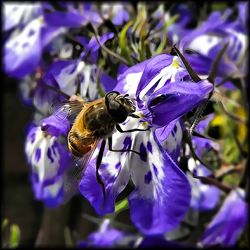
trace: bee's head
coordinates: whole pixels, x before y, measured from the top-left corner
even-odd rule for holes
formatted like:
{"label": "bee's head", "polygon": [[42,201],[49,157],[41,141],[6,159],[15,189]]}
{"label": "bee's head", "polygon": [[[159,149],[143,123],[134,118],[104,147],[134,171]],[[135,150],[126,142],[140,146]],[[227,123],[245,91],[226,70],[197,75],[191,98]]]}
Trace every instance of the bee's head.
{"label": "bee's head", "polygon": [[125,121],[127,117],[131,114],[136,110],[135,106],[133,102],[129,97],[128,99],[128,94],[122,95],[119,92],[115,91],[110,91],[112,92],[108,92],[105,96],[105,103],[108,111],[111,116],[116,123],[121,123]]}

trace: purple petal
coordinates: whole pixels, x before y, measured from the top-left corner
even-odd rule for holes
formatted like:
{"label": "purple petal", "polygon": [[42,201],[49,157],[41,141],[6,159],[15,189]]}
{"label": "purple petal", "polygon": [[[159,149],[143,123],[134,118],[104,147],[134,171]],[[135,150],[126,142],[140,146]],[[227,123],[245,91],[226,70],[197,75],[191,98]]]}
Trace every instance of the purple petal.
{"label": "purple petal", "polygon": [[[132,154],[130,155],[131,169],[131,178],[135,185],[135,189],[129,197],[129,201],[131,212],[131,217],[132,221],[143,234],[162,234],[176,227],[184,216],[189,206],[190,196],[190,186],[184,174],[166,152],[159,144],[151,132],[144,132],[143,135],[137,134],[136,138],[134,141],[135,144],[133,148],[138,151],[142,142],[146,146],[148,141],[151,141],[153,152],[147,151],[147,161],[142,161],[139,156]],[[185,197],[183,194],[183,190],[185,190]]]}
{"label": "purple petal", "polygon": [[40,122],[43,130],[44,131],[49,134],[53,136],[57,136],[62,135],[68,136],[67,135],[70,129],[70,123],[64,113],[60,113],[60,109],[59,111],[57,111],[52,115],[44,119]]}
{"label": "purple petal", "polygon": [[100,228],[97,232],[93,233],[91,233],[88,237],[89,244],[90,246],[107,247],[111,247],[119,243],[123,238],[125,234],[125,233],[121,231],[111,227],[109,224],[111,222],[107,219],[105,220],[104,220]]}
{"label": "purple petal", "polygon": [[105,92],[109,92],[109,91],[113,90],[117,83],[116,79],[113,78],[104,72],[103,72],[100,77],[100,81],[102,85],[104,88]]}
{"label": "purple petal", "polygon": [[[96,64],[98,57],[98,51],[100,47],[100,46],[95,37],[93,36],[87,45],[85,50],[84,51],[80,56],[83,60],[87,54],[90,53],[94,64],[95,62]],[[112,32],[108,32],[110,33],[105,33],[105,34],[98,38],[101,45],[102,45],[108,40],[113,38],[114,37],[114,33]]]}
{"label": "purple petal", "polygon": [[[192,197],[190,207],[191,207],[196,210],[201,211],[208,211],[214,209],[217,204],[218,204],[221,193],[221,192],[217,187],[210,185],[204,184],[199,180],[189,175],[188,177],[191,185],[192,187]],[[207,173],[202,174],[200,170],[207,170],[200,163],[197,171],[197,175],[200,176],[206,176],[211,175],[211,171],[209,174]],[[190,166],[190,160],[188,163],[189,163]]]}
{"label": "purple petal", "polygon": [[35,4],[33,3],[24,4],[20,3],[9,3],[5,2],[3,5],[4,26],[3,30],[6,31],[11,29],[17,26],[21,27],[27,23],[41,14],[42,9],[40,4],[38,3]]}
{"label": "purple petal", "polygon": [[[129,173],[128,164],[124,162],[128,161],[127,153],[112,152],[106,149],[99,172],[105,185],[105,193],[106,199],[104,203],[101,186],[97,181],[96,172],[96,156],[91,160],[86,169],[83,177],[79,185],[79,189],[82,195],[86,197],[95,209],[97,213],[101,215],[113,212],[114,208],[115,200],[119,193],[124,189],[127,184],[129,180]],[[127,135],[116,132],[112,135],[113,143],[112,147],[115,149],[120,149],[127,148]],[[95,153],[99,152],[97,149]]]}
{"label": "purple petal", "polygon": [[66,196],[63,178],[64,173],[68,168],[71,162],[70,159],[70,155],[68,151],[64,145],[58,143],[57,138],[53,136],[46,136],[40,127],[32,127],[29,132],[26,139],[25,146],[25,151],[28,162],[31,166],[31,179],[35,196],[39,200],[45,201],[43,202],[50,207],[59,205],[65,201]]}
{"label": "purple petal", "polygon": [[167,153],[171,156],[171,158],[177,162],[177,160],[180,154],[180,150],[183,134],[183,129],[181,124],[178,120],[174,120],[167,125],[162,127],[155,130],[155,135],[157,139],[160,143],[165,150],[166,148]]}
{"label": "purple petal", "polygon": [[[116,198],[122,191],[126,186],[130,178],[130,173],[129,169],[132,164],[129,157],[131,153],[123,152],[111,152],[106,145],[99,172],[104,183],[105,189],[106,200],[104,202],[103,198],[101,186],[97,181],[96,172],[96,158],[100,148],[97,148],[93,156],[86,169],[83,177],[80,183],[79,188],[82,195],[86,197],[94,208],[97,213],[101,215],[113,212]],[[112,136],[112,149],[127,149],[131,148],[135,135],[138,133],[136,132],[130,134],[126,133],[122,133],[115,131]],[[122,125],[122,129],[127,130],[131,128],[131,127],[136,128],[140,126],[140,122],[136,119],[130,119]]]}
{"label": "purple petal", "polygon": [[173,61],[173,56],[171,56],[166,54],[162,54],[154,57],[148,60],[146,65],[145,66],[144,70],[139,83],[138,82],[138,87],[136,93],[137,97],[140,93],[140,96],[143,89],[143,95],[150,93],[156,88],[157,84],[157,83],[160,79],[162,75],[160,74],[164,68],[165,68],[170,65]]}
{"label": "purple petal", "polygon": [[[191,82],[187,81],[185,82],[177,82],[170,84],[168,84],[152,94],[149,99],[147,104],[149,108],[153,114],[153,118],[152,123],[157,126],[163,126],[178,118],[179,118],[199,105],[208,97],[208,94],[213,90],[213,85],[207,81],[202,81],[198,83]],[[158,98],[161,97],[161,102],[154,104],[156,98]]]}
{"label": "purple petal", "polygon": [[[121,25],[125,22],[129,21],[129,13],[125,10],[125,6],[121,5],[116,4],[118,5],[114,5],[114,10],[115,14],[112,20],[113,24],[117,25]],[[117,9],[116,7],[117,6]]]}
{"label": "purple petal", "polygon": [[125,66],[120,67],[120,73],[118,76],[117,80],[117,84],[115,88],[115,90],[121,93],[128,93],[131,97],[135,97],[137,88],[141,78],[143,71],[150,59],[147,60],[128,68]]}
{"label": "purple petal", "polygon": [[41,32],[41,43],[43,48],[51,42],[56,37],[67,31],[66,29],[62,28],[47,26],[45,27],[47,28],[42,29]]}
{"label": "purple petal", "polygon": [[203,246],[215,245],[219,244],[225,247],[235,246],[236,242],[244,228],[248,220],[248,205],[245,199],[245,194],[244,190],[238,188],[231,191],[229,195],[228,195],[219,211],[208,226],[203,236],[201,242]]}
{"label": "purple petal", "polygon": [[60,27],[64,26],[65,27],[79,27],[87,24],[88,20],[85,15],[81,15],[80,13],[76,12],[65,12],[55,11],[51,13],[44,13],[44,17],[47,24],[53,26]]}
{"label": "purple petal", "polygon": [[30,73],[34,71],[40,60],[41,55],[41,51],[40,30],[43,25],[40,19],[38,18],[29,23],[20,34],[11,39],[5,44],[4,51],[4,59],[5,71],[10,75],[19,78],[21,78]]}

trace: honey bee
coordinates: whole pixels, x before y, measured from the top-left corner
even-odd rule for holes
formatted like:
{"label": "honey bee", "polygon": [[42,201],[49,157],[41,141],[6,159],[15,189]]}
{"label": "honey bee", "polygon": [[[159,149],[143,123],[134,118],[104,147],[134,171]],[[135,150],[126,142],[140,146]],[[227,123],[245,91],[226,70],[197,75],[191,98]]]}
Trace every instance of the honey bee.
{"label": "honey bee", "polygon": [[115,125],[124,122],[127,118],[127,117],[135,112],[135,107],[133,101],[126,95],[121,95],[119,92],[113,91],[106,94],[105,97],[99,99],[91,102],[85,102],[79,99],[78,102],[82,109],[78,115],[77,115],[75,120],[68,135],[68,147],[72,154],[77,157],[81,157],[91,150],[96,143],[97,140],[108,138],[113,132],[115,128]]}
{"label": "honey bee", "polygon": [[136,108],[132,99],[128,97],[128,94],[121,94],[115,90],[107,93],[104,97],[91,102],[86,102],[80,96],[73,95],[64,106],[64,110],[67,110],[68,116],[73,116],[74,118],[72,125],[67,137],[68,147],[70,151],[75,157],[83,159],[79,172],[83,172],[88,162],[97,146],[99,141],[102,140],[102,142],[96,163],[96,176],[99,183],[102,187],[104,199],[105,199],[105,188],[101,178],[98,172],[101,162],[106,142],[106,139],[108,139],[109,150],[117,152],[133,152],[140,155],[140,153],[130,149],[126,150],[120,149],[112,149],[112,134],[116,129],[121,133],[137,131],[144,131],[149,129],[134,129],[123,131],[119,124],[124,122],[128,116],[139,118],[139,116],[135,115]]}

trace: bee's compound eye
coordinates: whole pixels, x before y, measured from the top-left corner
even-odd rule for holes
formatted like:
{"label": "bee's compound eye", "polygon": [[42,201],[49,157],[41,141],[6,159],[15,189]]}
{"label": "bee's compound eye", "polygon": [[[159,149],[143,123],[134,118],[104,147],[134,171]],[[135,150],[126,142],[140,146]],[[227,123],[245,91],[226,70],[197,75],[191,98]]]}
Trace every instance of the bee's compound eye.
{"label": "bee's compound eye", "polygon": [[107,107],[110,115],[111,115],[113,120],[118,123],[121,123],[125,121],[128,115],[126,110],[119,102],[115,101],[110,101]]}
{"label": "bee's compound eye", "polygon": [[108,93],[107,93],[105,97],[105,103],[109,111],[114,110],[118,110],[120,107],[120,103],[116,101],[116,98],[119,94],[120,93],[116,91],[112,91]]}
{"label": "bee's compound eye", "polygon": [[114,100],[120,93],[116,91],[110,91],[112,92],[108,92],[105,96],[105,102],[112,100]]}
{"label": "bee's compound eye", "polygon": [[128,115],[127,111],[126,110],[121,104],[121,103],[116,100],[116,97],[121,94],[120,93],[116,91],[112,91],[108,93],[107,93],[105,97],[105,103],[107,107],[109,113],[112,117],[113,120],[118,123],[121,123],[125,121]]}

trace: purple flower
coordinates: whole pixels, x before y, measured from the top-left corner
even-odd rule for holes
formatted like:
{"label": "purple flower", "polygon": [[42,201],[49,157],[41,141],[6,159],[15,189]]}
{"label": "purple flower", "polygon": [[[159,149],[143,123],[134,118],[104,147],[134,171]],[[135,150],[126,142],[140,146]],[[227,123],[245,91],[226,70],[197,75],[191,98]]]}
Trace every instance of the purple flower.
{"label": "purple flower", "polygon": [[[192,197],[190,206],[196,210],[203,211],[207,211],[215,208],[219,200],[221,194],[220,190],[216,187],[208,184],[204,184],[198,179],[194,178],[190,175],[188,175],[189,180],[192,187]],[[193,146],[198,157],[202,158],[204,154],[208,154],[208,151],[212,149],[218,151],[220,146],[215,142],[208,139],[202,138],[193,135],[192,140]],[[197,160],[195,161],[191,156],[187,156],[189,157],[188,164],[188,168],[194,176],[204,176],[206,177],[212,175],[212,172],[204,166]],[[208,127],[209,122],[213,119],[214,115],[211,114],[198,123],[195,130],[201,134],[205,132]]]}
{"label": "purple flower", "polygon": [[237,18],[235,22],[230,22],[229,17],[232,12],[228,9],[223,15],[219,12],[212,12],[206,21],[205,21],[198,27],[192,31],[188,32],[185,36],[180,39],[180,46],[185,52],[185,49],[190,49],[198,53],[191,54],[185,54],[188,60],[192,66],[199,74],[203,74],[207,75],[213,61],[216,55],[221,49],[225,41],[229,41],[229,46],[226,53],[227,59],[223,58],[218,69],[218,76],[226,77],[228,74],[237,73],[239,70],[243,71],[244,60],[247,47],[247,36],[245,31],[236,28],[237,26],[236,24],[240,22],[240,14]]}
{"label": "purple flower", "polygon": [[[31,167],[31,178],[33,189],[36,199],[43,201],[48,207],[55,207],[61,204],[69,199],[73,193],[73,189],[70,190],[65,180],[66,176],[66,172],[69,168],[72,163],[70,154],[67,149],[65,145],[59,142],[58,137],[49,135],[43,131],[41,126],[32,126],[29,131],[26,138],[25,147],[25,151],[28,163]],[[68,192],[72,190],[72,193]]]}
{"label": "purple flower", "polygon": [[[136,225],[141,232],[147,235],[162,234],[176,227],[184,216],[189,206],[190,196],[190,187],[185,175],[176,164],[170,155],[176,148],[181,139],[182,130],[180,125],[178,125],[176,120],[165,125],[165,129],[158,133],[160,140],[157,137],[156,131],[151,123],[151,119],[147,117],[147,112],[150,117],[150,112],[144,105],[149,94],[149,92],[158,87],[162,87],[166,82],[170,82],[174,79],[178,79],[188,74],[184,68],[178,70],[173,65],[171,70],[171,64],[175,65],[177,58],[167,55],[160,55],[128,69],[118,79],[118,83],[115,89],[122,93],[127,93],[132,97],[137,96],[138,102],[137,110],[135,114],[139,115],[141,119],[129,118],[121,125],[123,130],[127,130],[133,128],[144,128],[151,127],[151,130],[140,132],[126,133],[122,133],[115,131],[112,136],[114,149],[132,149],[140,153],[140,155],[133,153],[122,153],[110,151],[106,148],[99,171],[105,185],[106,201],[103,200],[101,188],[97,181],[95,171],[95,163],[98,150],[95,153],[87,168],[84,176],[81,181],[79,188],[81,193],[87,198],[94,207],[97,213],[102,215],[113,212],[115,200],[118,195],[125,188],[130,178],[135,186],[134,191],[128,196],[132,222]],[[173,137],[173,143],[168,151],[166,142],[172,130],[174,130]],[[182,194],[185,188],[185,195]],[[142,96],[139,94],[143,92]]]}
{"label": "purple flower", "polygon": [[[94,35],[90,40],[86,46],[85,50],[84,50],[80,56],[80,58],[85,59],[86,56],[90,53],[92,61],[92,63],[96,64],[97,63],[98,55],[98,51],[100,47],[100,46],[95,37]],[[98,37],[98,39],[101,45],[102,45],[108,40],[113,38],[114,37],[114,33],[112,32],[108,32],[110,33],[106,33],[100,37]],[[80,40],[82,39],[80,38],[79,38]]]}
{"label": "purple flower", "polygon": [[80,8],[75,8],[75,6],[71,3],[69,2],[65,4],[65,10],[63,11],[58,11],[56,10],[50,13],[45,13],[44,15],[46,22],[50,25],[59,27],[63,26],[68,27],[72,27],[76,28],[87,25],[88,23],[92,23],[93,25],[98,26],[102,23],[102,20],[99,13],[92,8],[93,4],[88,5],[87,3],[82,4]]}
{"label": "purple flower", "polygon": [[101,5],[101,11],[103,18],[112,20],[113,24],[116,25],[121,25],[128,21],[129,21],[129,14],[127,10],[126,11],[126,6],[128,9],[129,4],[125,3],[116,3],[108,4],[110,3],[106,3]]}
{"label": "purple flower", "polygon": [[3,31],[7,31],[14,28],[18,26],[21,27],[26,24],[33,19],[40,15],[42,10],[42,7],[40,3],[24,3],[26,4],[20,3],[13,3],[9,2],[8,4],[6,1],[3,5],[3,10],[4,24]]}
{"label": "purple flower", "polygon": [[225,247],[235,246],[237,240],[242,232],[248,220],[248,205],[245,199],[245,192],[241,188],[237,188],[231,191],[224,201],[222,206],[219,211],[210,223],[202,237],[200,244],[204,246],[217,245],[221,245]]}
{"label": "purple flower", "polygon": [[33,72],[37,66],[40,62],[42,51],[45,46],[56,36],[66,31],[64,28],[56,28],[48,26],[45,23],[42,16],[40,16],[28,23],[19,33],[11,35],[5,45],[4,50],[4,64],[6,73],[10,75],[18,78],[22,78],[28,74]]}
{"label": "purple flower", "polygon": [[[205,184],[202,183],[199,179],[193,178],[191,174],[188,174],[188,178],[192,187],[192,196],[191,200],[190,207],[196,210],[203,211],[208,211],[214,209],[218,203],[221,194],[220,190],[216,187],[211,185]],[[191,171],[191,172],[197,176],[203,176],[207,177],[213,173],[210,171],[201,164],[199,162],[195,163],[194,159],[190,158],[188,162],[188,167]]]}
{"label": "purple flower", "polygon": [[23,29],[12,32],[7,41],[4,48],[4,64],[6,73],[17,78],[22,78],[28,74],[33,72],[40,63],[43,52],[54,38],[67,32],[69,28],[76,28],[86,24],[92,20],[94,24],[96,20],[96,14],[99,18],[99,22],[101,22],[101,18],[97,13],[90,10],[87,10],[82,13],[78,10],[72,9],[66,12],[55,11],[51,9],[49,13],[43,10],[39,15],[28,23]]}
{"label": "purple flower", "polygon": [[49,88],[47,85],[51,86],[70,96],[75,94],[78,86],[78,82],[80,82],[80,95],[84,97],[89,100],[94,100],[100,97],[97,88],[97,66],[88,64],[83,61],[77,60],[58,60],[48,67],[47,72],[43,75],[42,79],[37,82],[37,85],[34,91],[33,100],[34,106],[41,112],[45,115],[48,115],[52,113],[52,111],[57,111],[52,108],[66,100],[64,99],[66,98],[62,96]]}
{"label": "purple flower", "polygon": [[213,89],[213,85],[205,79],[197,83],[192,81],[186,69],[182,67],[182,63],[178,57],[172,56],[166,54],[162,54],[153,57],[145,61],[130,68],[117,79],[122,83],[116,89],[121,92],[127,91],[132,96],[136,89],[136,98],[138,105],[141,109],[145,106],[152,114],[152,124],[157,127],[162,127],[179,118],[199,105],[206,100],[209,94]]}
{"label": "purple flower", "polygon": [[61,66],[60,63],[64,63],[59,61],[54,64],[49,71],[55,79],[59,86],[60,90],[69,95],[73,95],[76,91],[78,80],[80,81],[80,95],[91,100],[96,100],[99,96],[97,89],[97,81],[96,77],[97,71],[97,66],[88,64],[83,61],[76,60],[78,61],[67,61],[67,66],[65,67]]}
{"label": "purple flower", "polygon": [[[97,232],[91,233],[88,237],[87,241],[81,241],[77,244],[80,246],[89,247],[110,247],[121,246],[122,241],[126,241],[130,238],[129,234],[126,233],[113,227],[112,228],[111,221],[108,219],[104,219],[100,226],[100,227]],[[126,240],[126,235],[128,239]]]}

